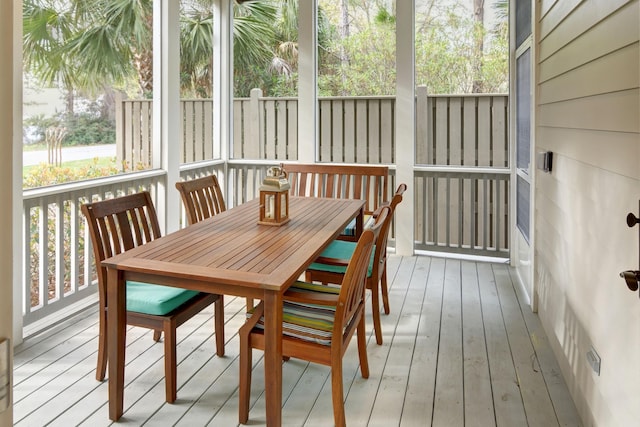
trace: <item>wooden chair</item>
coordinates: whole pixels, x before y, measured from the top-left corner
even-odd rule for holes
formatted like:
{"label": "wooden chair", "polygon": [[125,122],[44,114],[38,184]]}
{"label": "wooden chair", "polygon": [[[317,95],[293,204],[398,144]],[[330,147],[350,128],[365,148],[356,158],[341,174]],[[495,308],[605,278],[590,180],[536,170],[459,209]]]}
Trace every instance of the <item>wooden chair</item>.
{"label": "wooden chair", "polygon": [[[372,223],[371,216],[376,209],[387,202],[389,176],[388,167],[380,165],[340,165],[321,163],[308,164],[298,163],[289,163],[280,165],[286,172],[291,185],[290,196],[365,199],[364,216],[365,224]],[[356,221],[354,220],[344,230],[338,239],[356,242],[357,238],[356,233]]]}
{"label": "wooden chair", "polygon": [[[364,318],[365,278],[374,243],[390,211],[390,207],[383,207],[375,224],[369,229],[365,230],[358,241],[350,263],[347,267],[341,286],[322,285],[300,282],[293,284],[284,295],[282,349],[285,359],[291,357],[325,365],[331,367],[333,407],[335,426],[345,426],[342,363],[342,358],[353,335],[356,330],[361,374],[365,378],[369,377]],[[246,424],[248,420],[252,361],[252,348],[264,349],[264,327],[263,306],[261,302],[252,312],[247,314],[251,318],[240,328],[240,357],[239,418],[240,423]]]}
{"label": "wooden chair", "polygon": [[[99,340],[96,379],[102,381],[105,376],[107,361],[106,345],[108,332],[107,317],[108,302],[106,289],[107,271],[100,263],[105,259],[160,237],[160,231],[157,216],[149,193],[145,191],[140,193],[97,202],[84,204],[81,209],[87,220],[95,258],[98,277],[99,299]],[[214,302],[214,318],[215,324],[216,348],[218,356],[224,355],[224,328],[223,299],[219,295],[203,293],[165,286],[136,282],[127,282],[127,324],[152,329],[154,333],[153,338],[157,342],[164,331],[164,353],[166,402],[173,403],[176,398],[176,328]]]}
{"label": "wooden chair", "polygon": [[[389,314],[390,310],[388,293],[387,272],[387,244],[388,232],[391,225],[395,209],[402,200],[402,196],[408,187],[404,183],[399,185],[390,204],[390,213],[387,218],[376,241],[374,253],[368,271],[366,282],[366,288],[371,290],[372,314],[377,345],[381,345],[383,341],[382,336],[379,303],[379,284],[382,291],[383,306],[385,314]],[[355,250],[355,242],[336,240],[310,265],[306,272],[305,277],[307,281],[338,284],[342,282],[349,260]],[[379,209],[373,216],[378,215]]]}
{"label": "wooden chair", "polygon": [[203,177],[186,181],[176,182],[175,185],[181,196],[187,216],[189,225],[194,224],[202,220],[213,216],[226,210],[224,199],[223,195],[216,176],[214,175],[209,175]]}
{"label": "wooden chair", "polygon": [[[216,175],[208,175],[206,176],[186,181],[180,181],[175,183],[176,188],[180,193],[187,216],[188,224],[191,225],[225,211],[226,207],[223,195]],[[253,298],[246,298],[247,308],[253,307]]]}

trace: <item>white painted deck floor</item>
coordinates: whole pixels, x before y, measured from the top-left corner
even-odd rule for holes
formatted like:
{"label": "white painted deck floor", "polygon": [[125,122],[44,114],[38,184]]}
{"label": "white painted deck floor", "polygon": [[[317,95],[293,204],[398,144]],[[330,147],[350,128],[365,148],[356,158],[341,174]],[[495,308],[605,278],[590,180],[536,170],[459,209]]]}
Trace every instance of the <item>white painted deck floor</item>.
{"label": "white painted deck floor", "polygon": [[[404,257],[392,255],[389,260],[391,315],[382,315],[384,345],[377,346],[373,337],[370,312],[367,317],[370,378],[365,380],[359,374],[355,339],[344,357],[345,406],[348,426],[577,426],[581,423],[537,317],[527,306],[514,283],[514,273],[507,265],[418,256]],[[151,331],[130,327],[127,336],[127,364],[125,370],[125,413],[118,424],[156,426],[230,426],[238,424],[238,329],[244,321],[244,299],[226,297],[226,355],[220,359],[214,354],[212,307],[178,329],[178,399],[174,405],[164,403],[163,346],[153,342]],[[104,426],[112,424],[108,418],[107,381],[96,382],[97,318],[96,309],[92,308],[26,341],[16,349],[14,364],[14,424],[20,426]],[[328,426],[333,424],[329,368],[292,359],[283,364],[283,424],[289,426]],[[250,426],[266,425],[262,352],[255,351]]]}

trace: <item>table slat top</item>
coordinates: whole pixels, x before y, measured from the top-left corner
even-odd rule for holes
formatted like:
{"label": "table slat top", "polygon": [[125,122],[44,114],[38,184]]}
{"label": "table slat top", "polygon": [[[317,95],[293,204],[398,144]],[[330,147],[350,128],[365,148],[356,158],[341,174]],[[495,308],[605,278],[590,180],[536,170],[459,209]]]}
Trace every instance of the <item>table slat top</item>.
{"label": "table slat top", "polygon": [[364,200],[293,197],[290,202],[290,222],[280,227],[257,224],[259,204],[257,199],[221,213],[213,217],[116,256],[102,262],[106,267],[146,274],[156,274],[177,278],[224,284],[277,290],[292,283],[320,253],[328,243],[335,239],[364,206]]}

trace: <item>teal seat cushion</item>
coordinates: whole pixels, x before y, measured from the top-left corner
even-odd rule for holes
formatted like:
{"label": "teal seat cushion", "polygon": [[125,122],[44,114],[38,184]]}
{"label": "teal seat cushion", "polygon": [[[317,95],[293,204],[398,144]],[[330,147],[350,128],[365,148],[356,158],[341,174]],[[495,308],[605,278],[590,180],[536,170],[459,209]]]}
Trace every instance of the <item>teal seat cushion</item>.
{"label": "teal seat cushion", "polygon": [[[283,304],[283,335],[323,345],[330,345],[332,338],[336,307],[316,304],[305,304],[296,302],[286,301],[286,295]],[[339,294],[341,287],[329,285],[319,285],[298,281],[288,289],[291,291],[300,292],[318,292],[334,294]],[[264,315],[259,320],[255,327],[264,330]],[[253,310],[250,310],[247,314],[247,318],[251,317]]]}
{"label": "teal seat cushion", "polygon": [[[347,236],[355,236],[356,232],[356,219],[354,218],[347,226],[340,235]],[[363,221],[365,229],[370,227],[374,223],[374,219],[372,215],[364,215]]]}
{"label": "teal seat cushion", "polygon": [[[340,240],[335,240],[319,255],[322,257],[347,260],[350,260],[354,252],[357,245],[357,242],[352,242]],[[337,273],[342,274],[346,273],[346,266],[342,266],[319,263],[320,262],[313,262],[308,268],[308,270],[312,270]],[[367,274],[368,278],[372,275],[375,252],[375,245],[374,247],[371,256]]]}
{"label": "teal seat cushion", "polygon": [[126,307],[128,311],[154,315],[166,315],[198,294],[198,291],[187,290],[166,286],[130,281],[126,281]]}

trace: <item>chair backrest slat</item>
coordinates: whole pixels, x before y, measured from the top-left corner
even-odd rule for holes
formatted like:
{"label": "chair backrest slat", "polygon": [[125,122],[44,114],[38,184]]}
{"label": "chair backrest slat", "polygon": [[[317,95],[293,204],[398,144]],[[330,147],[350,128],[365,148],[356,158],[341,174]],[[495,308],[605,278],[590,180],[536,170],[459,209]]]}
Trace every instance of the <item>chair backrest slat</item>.
{"label": "chair backrest slat", "polygon": [[86,219],[91,238],[98,276],[100,297],[106,299],[106,269],[101,266],[101,261],[112,256],[116,255],[160,237],[160,229],[155,209],[148,191],[141,192],[116,198],[85,204],[81,208]]}
{"label": "chair backrest slat", "polygon": [[176,187],[180,193],[186,212],[188,223],[193,224],[213,216],[226,210],[225,203],[219,183],[215,175],[209,175],[207,176],[187,181],[176,182]]}
{"label": "chair backrest slat", "polygon": [[388,202],[388,192],[389,172],[387,166],[369,165],[338,165],[318,163],[312,164],[291,163],[280,165],[287,173],[291,188],[290,192],[291,196],[312,197],[343,198],[362,199],[366,200],[365,213],[370,214],[381,205]]}

